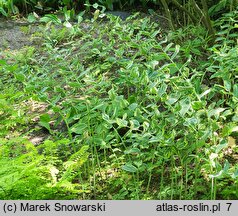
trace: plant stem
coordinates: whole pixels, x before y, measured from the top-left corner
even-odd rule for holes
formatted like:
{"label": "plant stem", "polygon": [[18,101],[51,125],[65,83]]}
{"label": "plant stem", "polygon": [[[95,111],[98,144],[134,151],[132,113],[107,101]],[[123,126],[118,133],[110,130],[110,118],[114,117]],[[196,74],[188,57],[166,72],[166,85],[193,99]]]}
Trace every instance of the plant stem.
{"label": "plant stem", "polygon": [[169,23],[170,29],[174,31],[175,30],[172,20],[171,14],[167,3],[166,0],[161,0],[163,6],[165,10],[165,13]]}
{"label": "plant stem", "polygon": [[197,23],[197,18],[189,11],[185,8],[186,7],[182,5],[176,0],[172,0],[172,3],[179,9],[185,12],[185,14],[187,14],[191,19],[194,24]]}
{"label": "plant stem", "polygon": [[208,30],[209,35],[211,39],[210,40],[211,44],[213,44],[215,39],[215,31],[213,27],[212,26],[209,14],[208,13],[208,9],[207,4],[205,0],[202,0],[202,4],[203,8],[202,10],[197,4],[195,0],[192,0],[192,3],[193,7],[197,13],[198,13],[201,18],[201,20],[203,24]]}

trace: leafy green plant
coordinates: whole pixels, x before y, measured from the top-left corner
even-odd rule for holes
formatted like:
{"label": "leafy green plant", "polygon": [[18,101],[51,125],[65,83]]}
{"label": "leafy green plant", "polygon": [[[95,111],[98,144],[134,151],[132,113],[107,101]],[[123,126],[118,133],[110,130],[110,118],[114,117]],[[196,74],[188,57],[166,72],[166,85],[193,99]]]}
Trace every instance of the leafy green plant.
{"label": "leafy green plant", "polygon": [[79,172],[80,167],[86,162],[88,156],[87,153],[87,146],[82,147],[78,152],[72,155],[67,162],[63,162],[55,156],[57,155],[56,148],[62,145],[66,145],[70,142],[67,140],[60,140],[55,143],[47,139],[42,146],[43,150],[43,154],[39,154],[36,147],[31,144],[27,139],[17,138],[10,141],[2,139],[1,140],[2,145],[0,149],[1,159],[1,164],[4,168],[1,169],[0,174],[1,189],[0,194],[1,199],[60,199],[65,198],[65,194],[68,194],[66,198],[70,199],[76,196],[81,197],[86,190],[82,189],[82,185],[76,183],[72,183],[70,180],[76,174],[75,171]]}
{"label": "leafy green plant", "polygon": [[[41,31],[44,42],[41,48],[35,49],[28,47],[13,56],[14,63],[8,65],[7,60],[2,60],[0,68],[2,74],[1,81],[3,92],[0,99],[2,103],[0,124],[13,118],[10,127],[2,126],[0,152],[1,156],[0,163],[4,165],[0,172],[1,189],[0,196],[11,199],[183,199],[236,199],[238,194],[231,192],[237,188],[237,167],[236,163],[237,149],[237,69],[236,64],[237,44],[228,40],[236,27],[227,26],[214,46],[209,47],[206,30],[201,27],[190,27],[166,34],[159,27],[157,23],[151,22],[149,18],[141,19],[135,14],[133,19],[129,18],[125,22],[110,16],[108,21],[103,21],[103,29],[99,19],[87,20],[69,28],[56,26],[49,24]],[[32,142],[33,138],[43,137],[39,143]],[[22,111],[17,119],[16,112],[20,106]],[[17,136],[5,137],[14,130]],[[222,21],[227,22],[231,16],[225,15]],[[197,41],[192,35],[198,34]],[[11,88],[5,88],[11,82]],[[23,108],[22,103],[29,104]],[[23,113],[27,116],[21,120]]]}

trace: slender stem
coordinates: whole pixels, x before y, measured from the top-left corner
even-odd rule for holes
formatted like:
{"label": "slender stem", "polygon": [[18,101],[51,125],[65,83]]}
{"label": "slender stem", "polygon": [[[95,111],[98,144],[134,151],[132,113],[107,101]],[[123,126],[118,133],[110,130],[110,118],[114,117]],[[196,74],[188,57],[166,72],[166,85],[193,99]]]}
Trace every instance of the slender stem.
{"label": "slender stem", "polygon": [[[152,168],[149,172],[149,176],[147,185],[146,192],[148,195],[150,186],[152,175]],[[154,149],[152,161],[152,166],[154,164],[155,156],[155,147]]]}
{"label": "slender stem", "polygon": [[230,12],[232,12],[238,5],[238,0],[231,0],[230,8]]}
{"label": "slender stem", "polygon": [[215,39],[215,31],[212,25],[210,17],[208,12],[208,8],[206,0],[202,0],[201,2],[202,2],[204,17],[204,22],[205,22],[207,27],[209,31],[209,34],[211,37],[213,43]]}
{"label": "slender stem", "polygon": [[185,12],[185,14],[187,14],[191,19],[194,24],[197,23],[197,18],[189,11],[185,8],[186,7],[182,5],[176,0],[172,0],[172,3],[179,9]]}
{"label": "slender stem", "polygon": [[210,42],[213,44],[215,39],[215,31],[213,27],[212,26],[209,14],[208,13],[208,9],[207,4],[205,0],[202,0],[202,4],[203,8],[202,10],[197,4],[195,0],[192,0],[193,7],[200,16],[201,18],[201,20],[203,24],[208,30],[209,35],[211,38]]}
{"label": "slender stem", "polygon": [[174,31],[175,30],[172,20],[171,14],[167,3],[166,0],[161,0],[163,6],[165,10],[165,13],[169,23],[170,29]]}

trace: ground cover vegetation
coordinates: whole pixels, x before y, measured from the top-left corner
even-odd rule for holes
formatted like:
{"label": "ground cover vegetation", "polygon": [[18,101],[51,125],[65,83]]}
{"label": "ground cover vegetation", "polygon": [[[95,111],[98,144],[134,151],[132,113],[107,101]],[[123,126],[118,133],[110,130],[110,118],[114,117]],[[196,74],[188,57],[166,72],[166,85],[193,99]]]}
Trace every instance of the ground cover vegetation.
{"label": "ground cover vegetation", "polygon": [[[0,0],[0,12],[4,16],[13,16],[17,20],[20,13],[24,14],[32,24],[38,20],[39,9],[43,11],[40,20],[47,24],[38,23],[38,31],[32,34],[32,39],[38,41],[31,46],[26,46],[18,50],[0,48],[0,199],[238,199],[238,124],[238,66],[237,62],[238,50],[238,20],[237,1],[192,1],[102,1],[24,1]],[[109,14],[104,14],[105,9],[110,10],[132,6],[139,3],[144,10],[149,9],[150,14],[155,15],[157,6],[162,5],[169,29],[162,28],[159,20],[136,13],[124,20]],[[78,6],[92,14],[91,18],[84,18]],[[54,10],[60,8],[64,17],[64,21],[54,14]],[[30,34],[31,25],[21,27],[23,32]],[[79,13],[76,23],[70,23],[71,17]]]}

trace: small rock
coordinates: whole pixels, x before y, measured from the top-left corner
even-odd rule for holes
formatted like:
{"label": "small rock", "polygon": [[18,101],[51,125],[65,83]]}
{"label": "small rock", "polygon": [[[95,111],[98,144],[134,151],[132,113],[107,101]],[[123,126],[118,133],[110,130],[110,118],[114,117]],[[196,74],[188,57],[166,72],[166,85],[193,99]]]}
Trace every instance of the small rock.
{"label": "small rock", "polygon": [[44,137],[34,137],[29,140],[33,145],[38,145],[44,141]]}

